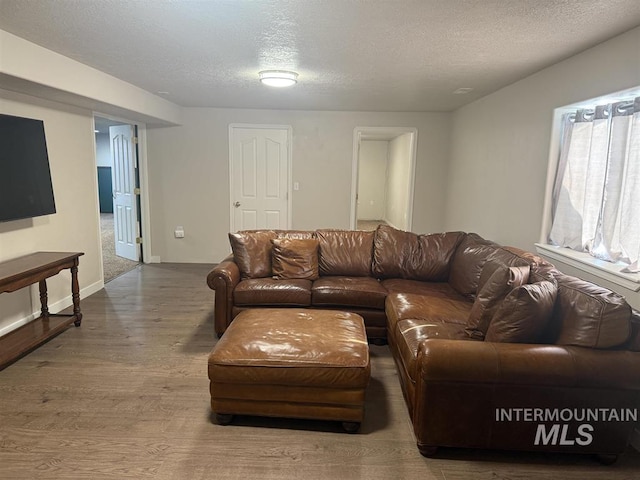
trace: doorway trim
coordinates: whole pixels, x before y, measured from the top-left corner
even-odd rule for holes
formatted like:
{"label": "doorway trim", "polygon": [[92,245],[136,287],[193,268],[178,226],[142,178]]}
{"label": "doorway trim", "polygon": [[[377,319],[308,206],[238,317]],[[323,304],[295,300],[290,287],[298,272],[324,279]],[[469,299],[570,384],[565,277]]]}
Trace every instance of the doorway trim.
{"label": "doorway trim", "polygon": [[358,127],[354,127],[353,142],[352,166],[351,202],[350,211],[350,228],[354,231],[357,227],[357,200],[359,173],[359,158],[360,142],[363,136],[370,135],[394,138],[404,134],[410,134],[409,200],[407,208],[407,230],[411,231],[413,224],[413,211],[415,184],[415,174],[417,150],[417,128],[413,127]]}
{"label": "doorway trim", "polygon": [[[118,122],[131,125],[137,128],[138,147],[137,158],[138,163],[137,167],[140,185],[140,225],[142,241],[142,263],[160,263],[160,256],[152,256],[152,247],[150,213],[149,187],[148,170],[147,141],[147,131],[146,124],[134,120],[107,114],[97,111],[92,111],[93,118],[99,117]],[[100,232],[100,226],[98,221],[98,236],[100,243],[100,251],[102,251],[102,242]],[[103,270],[102,260],[102,256],[100,256],[101,269]],[[97,164],[97,159],[94,154],[94,164]],[[95,135],[91,135],[94,139],[94,152],[95,150]],[[96,185],[96,195],[98,195],[97,184]]]}
{"label": "doorway trim", "polygon": [[234,222],[233,213],[231,207],[234,201],[234,195],[232,182],[233,180],[233,159],[232,155],[233,139],[233,130],[237,128],[254,129],[281,129],[287,131],[287,229],[290,229],[292,225],[292,193],[291,195],[293,181],[292,170],[292,125],[270,124],[256,124],[230,123],[228,130],[228,155],[229,175],[228,179],[229,193],[229,231],[233,231],[234,227]]}

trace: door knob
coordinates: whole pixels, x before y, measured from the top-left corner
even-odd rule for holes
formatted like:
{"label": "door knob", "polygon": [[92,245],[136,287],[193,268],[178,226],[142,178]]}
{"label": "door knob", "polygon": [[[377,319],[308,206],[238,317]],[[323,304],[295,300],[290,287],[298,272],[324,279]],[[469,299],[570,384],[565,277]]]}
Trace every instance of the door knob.
{"label": "door knob", "polygon": [[237,200],[234,204],[234,208],[235,207],[237,208],[241,206],[241,203],[238,201]]}

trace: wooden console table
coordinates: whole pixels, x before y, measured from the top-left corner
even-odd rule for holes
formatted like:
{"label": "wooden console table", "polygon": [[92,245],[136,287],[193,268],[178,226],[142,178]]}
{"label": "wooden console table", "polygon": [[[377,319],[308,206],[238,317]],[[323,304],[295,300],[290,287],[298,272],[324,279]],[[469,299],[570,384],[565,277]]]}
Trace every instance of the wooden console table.
{"label": "wooden console table", "polygon": [[[41,311],[40,317],[0,337],[0,370],[61,332],[73,323],[78,327],[81,323],[82,317],[80,306],[79,284],[77,276],[79,257],[85,253],[77,252],[38,252],[0,263],[0,293],[12,292],[36,283],[39,284]],[[46,279],[55,275],[66,268],[71,270],[71,288],[73,304],[73,314],[50,314],[48,308],[48,300]]]}

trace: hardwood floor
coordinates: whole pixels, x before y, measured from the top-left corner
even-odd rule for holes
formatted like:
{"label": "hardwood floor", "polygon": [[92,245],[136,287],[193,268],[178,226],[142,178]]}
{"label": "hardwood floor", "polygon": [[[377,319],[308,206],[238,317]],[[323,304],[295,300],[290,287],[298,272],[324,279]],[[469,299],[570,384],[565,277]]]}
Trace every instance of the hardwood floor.
{"label": "hardwood floor", "polygon": [[207,357],[215,342],[212,320],[212,293],[204,283],[209,265],[144,265],[111,281],[104,290],[82,300],[83,322],[81,328],[71,328],[27,356],[0,372],[0,478],[13,479],[255,479],[431,479],[446,480],[469,479],[637,479],[640,472],[640,454],[630,449],[615,466],[603,467],[588,456],[539,455],[467,450],[443,450],[439,458],[425,459],[417,450],[392,359],[387,347],[371,346],[372,377],[367,396],[365,420],[360,434],[343,434],[339,423],[241,417],[234,425],[222,426],[210,422]]}

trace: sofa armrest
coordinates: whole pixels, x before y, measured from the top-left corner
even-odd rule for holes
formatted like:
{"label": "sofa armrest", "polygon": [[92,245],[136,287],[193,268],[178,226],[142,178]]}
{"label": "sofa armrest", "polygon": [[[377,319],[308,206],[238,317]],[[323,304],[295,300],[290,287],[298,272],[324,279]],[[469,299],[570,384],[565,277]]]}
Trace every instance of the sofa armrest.
{"label": "sofa armrest", "polygon": [[214,267],[207,277],[207,285],[213,290],[215,290],[214,309],[214,322],[216,334],[220,337],[224,332],[232,320],[233,292],[236,286],[240,281],[240,272],[238,266],[234,261],[232,255],[228,255],[224,260]]}
{"label": "sofa armrest", "polygon": [[631,323],[631,335],[629,340],[627,343],[627,349],[637,352],[640,352],[640,311],[632,310]]}
{"label": "sofa armrest", "polygon": [[499,343],[459,340],[427,339],[418,348],[419,376],[426,381],[480,382],[499,384],[599,388],[614,388],[640,391],[640,353],[621,350],[600,350],[582,347],[538,344]]}
{"label": "sofa armrest", "polygon": [[[587,445],[580,443],[565,444],[550,436],[557,429],[566,428],[573,436],[582,423],[577,417],[568,421],[555,421],[557,427],[527,418],[503,418],[516,412],[558,412],[564,409],[581,412],[585,409],[628,409],[635,412],[640,404],[640,353],[620,350],[600,350],[571,346],[498,343],[460,340],[428,339],[419,345],[413,414],[413,425],[419,447],[426,451],[437,446],[450,446],[608,454],[624,452],[635,421],[593,422],[592,441]],[[542,442],[541,432],[546,435]]]}

